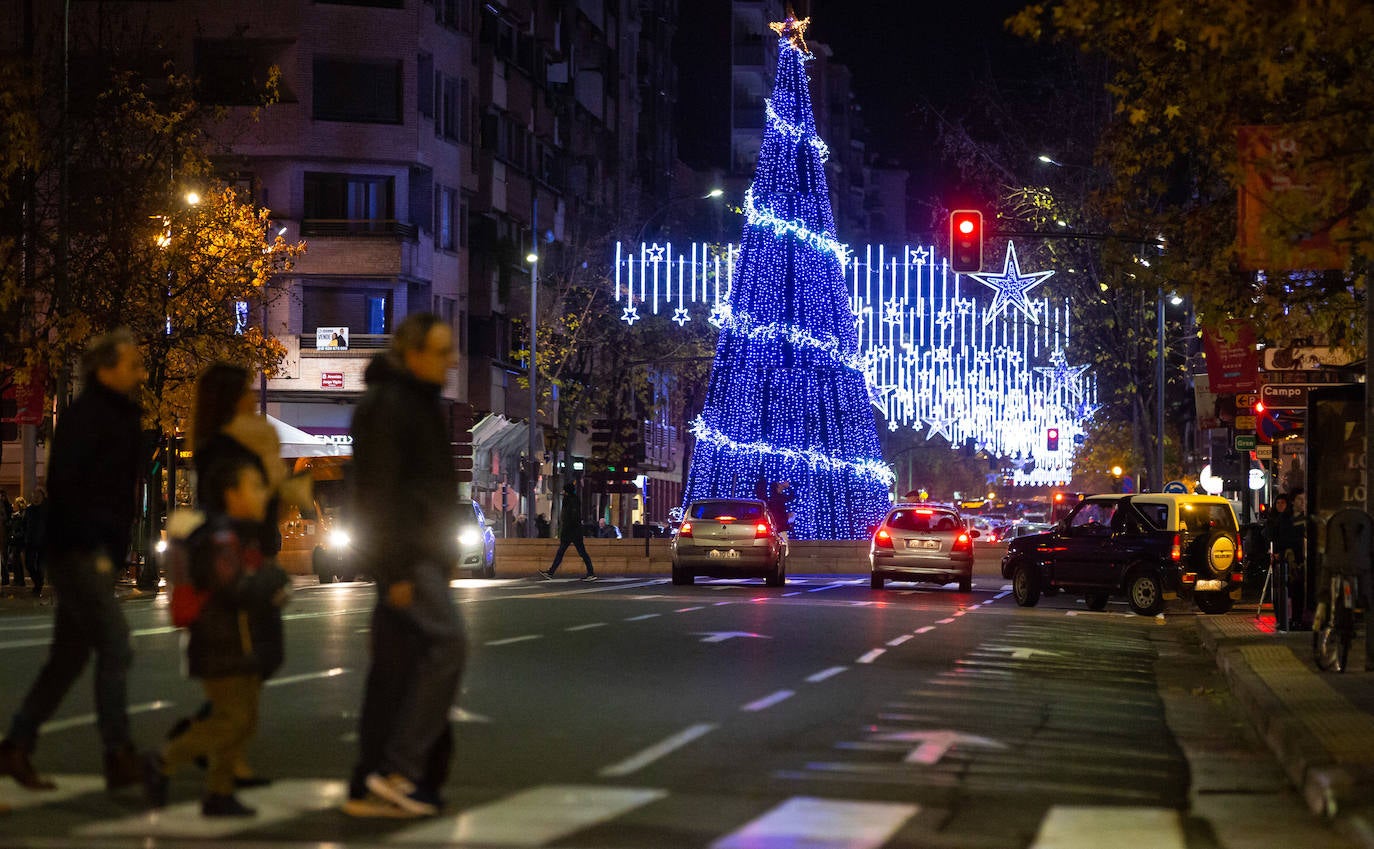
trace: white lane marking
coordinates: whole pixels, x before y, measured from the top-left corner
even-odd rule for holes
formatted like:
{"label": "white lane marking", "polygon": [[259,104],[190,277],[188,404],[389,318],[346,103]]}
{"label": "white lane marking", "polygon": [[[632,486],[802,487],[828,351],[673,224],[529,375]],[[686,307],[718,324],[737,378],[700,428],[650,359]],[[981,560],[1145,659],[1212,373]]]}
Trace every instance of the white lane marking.
{"label": "white lane marking", "polygon": [[727,601],[721,601],[714,603],[714,606],[724,606],[734,604],[734,601],[725,600]]}
{"label": "white lane marking", "polygon": [[830,800],[807,797],[792,797],[738,830],[714,842],[709,849],[780,849],[784,847],[805,847],[809,849],[875,849],[883,844],[920,809],[918,805],[911,804]]}
{"label": "white lane marking", "polygon": [[918,635],[930,632],[930,631],[935,630],[935,626],[931,625],[927,625],[929,626],[924,626],[915,630],[914,633]]}
{"label": "white lane marking", "polygon": [[336,667],[312,673],[304,673],[295,675],[272,678],[265,682],[265,686],[279,686],[313,680],[336,677],[344,674],[350,670],[340,667]]}
{"label": "white lane marking", "polygon": [[993,596],[993,600],[1001,599],[1011,594],[1010,587],[1004,587],[1004,591],[1000,592]]}
{"label": "white lane marking", "polygon": [[1153,849],[1185,849],[1186,844],[1178,810],[1123,806],[1117,807],[1103,806],[1099,807],[1053,806],[1042,822],[1032,849],[1096,849],[1103,845],[1103,835],[1111,834],[1111,845],[1149,847]]}
{"label": "white lane marking", "polygon": [[184,803],[126,818],[92,823],[77,829],[75,833],[85,836],[115,836],[180,838],[219,838],[297,818],[309,813],[329,809],[341,804],[347,795],[347,782],[309,779],[278,779],[269,787],[240,791],[244,803],[258,810],[255,817],[203,817],[199,800]]}
{"label": "white lane marking", "polygon": [[955,622],[955,618],[951,617],[940,620],[937,620],[937,624],[949,624]]}
{"label": "white lane marking", "polygon": [[995,603],[995,599],[988,599],[980,603],[983,605],[989,605]]}
{"label": "white lane marking", "polygon": [[881,734],[871,737],[872,741],[894,742],[919,744],[916,748],[910,751],[904,759],[905,763],[916,763],[926,765],[933,765],[939,762],[949,750],[957,746],[964,747],[990,749],[1006,749],[1005,745],[997,741],[974,735],[967,735],[951,730],[929,730],[927,731],[909,731]]}
{"label": "white lane marking", "polygon": [[[92,725],[97,721],[97,715],[93,712],[45,722],[40,729],[40,734],[45,734],[77,727]],[[160,700],[152,702],[127,706],[127,714],[149,713],[173,707],[175,703],[171,701]]]}
{"label": "white lane marking", "polygon": [[886,649],[874,649],[857,658],[856,663],[870,664],[877,658],[886,652]]}
{"label": "white lane marking", "polygon": [[805,680],[809,683],[817,683],[839,674],[847,670],[848,666],[834,666],[808,676]]}
{"label": "white lane marking", "polygon": [[823,586],[808,590],[805,592],[819,592],[831,589],[844,587],[849,584],[842,582],[828,584]]}
{"label": "white lane marking", "polygon": [[543,638],[543,634],[530,634],[496,640],[488,641],[484,645],[491,646],[500,646]]}
{"label": "white lane marking", "polygon": [[50,620],[40,624],[26,625],[0,625],[0,632],[15,631],[50,631],[54,625]]}
{"label": "white lane marking", "polygon": [[896,647],[911,639],[913,635],[907,634],[903,634],[889,641],[885,644],[891,647]]}
{"label": "white lane marking", "polygon": [[697,632],[692,635],[704,636],[705,638],[700,642],[711,643],[719,643],[724,642],[733,638],[753,638],[772,639],[770,636],[748,632]]}
{"label": "white lane marking", "polygon": [[594,623],[589,623],[565,628],[566,631],[573,632],[592,629],[602,627],[604,627],[608,624],[604,622],[592,622]]}
{"label": "white lane marking", "polygon": [[672,611],[676,613],[681,613],[690,612],[702,609],[704,608],[701,606],[691,606],[687,607],[681,608]]}
{"label": "white lane marking", "polygon": [[25,790],[16,783],[8,781],[0,781],[0,806],[7,806],[15,810],[63,802],[90,793],[105,793],[105,782],[103,776],[96,775],[47,774],[43,775],[58,785],[55,790],[39,792]]}
{"label": "white lane marking", "polygon": [[795,695],[795,691],[789,690],[780,690],[762,698],[746,704],[741,707],[742,711],[757,712],[762,711]]}
{"label": "white lane marking", "polygon": [[48,646],[51,642],[51,638],[47,637],[42,638],[10,641],[0,643],[0,650]]}
{"label": "white lane marking", "polygon": [[[562,596],[595,593],[658,585],[666,583],[669,579],[665,578],[634,583],[616,583],[608,581],[593,587],[568,590],[559,590],[540,593],[522,597],[521,600],[539,598],[552,598]],[[573,585],[580,585],[576,578],[565,582]]]}
{"label": "white lane marking", "polygon": [[471,844],[534,847],[547,845],[576,832],[616,818],[634,809],[667,796],[666,791],[649,788],[548,785],[529,789],[471,809],[456,816],[445,817],[403,830],[386,838],[386,843],[409,843],[442,845]]}
{"label": "white lane marking", "polygon": [[449,714],[449,722],[490,723],[491,719],[483,715],[470,712],[463,708],[455,705],[450,707]]}
{"label": "white lane marking", "polygon": [[698,723],[688,727],[684,730],[646,748],[626,759],[601,769],[597,774],[602,777],[620,777],[631,774],[712,731],[719,726],[714,723]]}
{"label": "white lane marking", "polygon": [[647,613],[626,618],[624,621],[640,621],[658,617],[662,614],[656,613]]}
{"label": "white lane marking", "polygon": [[781,597],[787,597],[796,596],[801,594],[807,591],[802,591],[794,591],[783,593]]}

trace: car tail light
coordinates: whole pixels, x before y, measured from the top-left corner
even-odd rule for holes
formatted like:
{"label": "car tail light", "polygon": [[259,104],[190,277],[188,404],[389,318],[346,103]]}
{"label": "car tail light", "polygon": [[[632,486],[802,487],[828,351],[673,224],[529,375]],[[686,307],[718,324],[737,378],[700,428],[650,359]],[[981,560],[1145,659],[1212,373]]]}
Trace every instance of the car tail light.
{"label": "car tail light", "polygon": [[1175,534],[1173,538],[1170,554],[1171,560],[1175,562],[1181,561],[1181,535]]}
{"label": "car tail light", "polygon": [[965,532],[961,532],[957,537],[952,548],[953,551],[969,551],[972,547],[971,537]]}
{"label": "car tail light", "polygon": [[693,537],[691,522],[683,522],[679,529],[679,537]]}
{"label": "car tail light", "polygon": [[1182,582],[1188,584],[1195,583],[1197,579],[1197,576],[1195,572],[1187,572],[1182,575]]}
{"label": "car tail light", "polygon": [[893,542],[889,533],[885,529],[880,529],[875,536],[874,545],[879,548],[885,548],[889,549],[894,548]]}
{"label": "car tail light", "polygon": [[933,514],[934,510],[926,508],[919,508],[914,511],[917,515],[929,516]]}
{"label": "car tail light", "polygon": [[756,524],[755,531],[755,538],[757,539],[770,537],[770,528],[768,524],[764,522],[760,522]]}
{"label": "car tail light", "polygon": [[1241,543],[1237,541],[1235,549],[1234,556],[1236,562],[1242,562],[1244,558],[1243,547]]}
{"label": "car tail light", "polygon": [[1244,572],[1232,572],[1230,578],[1232,583],[1239,583],[1243,582],[1244,578]]}
{"label": "car tail light", "polygon": [[723,523],[727,523],[735,521],[736,517],[732,516],[725,515],[717,517],[717,521]]}

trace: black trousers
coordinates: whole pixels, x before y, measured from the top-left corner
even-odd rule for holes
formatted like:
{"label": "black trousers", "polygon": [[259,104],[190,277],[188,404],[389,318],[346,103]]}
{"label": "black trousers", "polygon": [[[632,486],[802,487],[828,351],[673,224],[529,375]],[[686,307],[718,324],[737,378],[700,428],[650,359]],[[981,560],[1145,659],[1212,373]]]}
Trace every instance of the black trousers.
{"label": "black trousers", "polygon": [[569,546],[574,546],[584,562],[586,567],[586,575],[594,574],[593,565],[584,545],[583,539],[579,537],[571,540],[562,540],[552,563],[547,572],[551,575],[555,573],[562,561],[564,554]]}
{"label": "black trousers", "polygon": [[[371,618],[370,631],[372,662],[367,676],[359,724],[359,758],[350,777],[350,798],[367,797],[366,776],[382,768],[387,744],[401,716],[403,700],[400,696],[411,691],[428,641],[423,632],[407,617],[384,604],[380,598]],[[436,791],[447,781],[452,755],[452,729],[446,724],[441,735],[431,748],[423,777],[418,784]]]}

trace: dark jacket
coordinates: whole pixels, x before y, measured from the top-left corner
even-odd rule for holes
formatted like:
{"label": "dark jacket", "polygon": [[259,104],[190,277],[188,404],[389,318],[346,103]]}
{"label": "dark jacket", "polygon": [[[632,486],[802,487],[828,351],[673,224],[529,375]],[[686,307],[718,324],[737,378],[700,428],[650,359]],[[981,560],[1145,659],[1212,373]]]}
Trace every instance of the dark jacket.
{"label": "dark jacket", "polygon": [[258,546],[258,523],[240,523],[219,515],[208,520],[187,538],[191,583],[210,594],[197,620],[190,626],[187,647],[189,674],[196,678],[256,674],[266,678],[282,664],[283,648],[280,608],[273,599],[290,581],[283,571],[265,559]]}
{"label": "dark jacket", "polygon": [[563,496],[560,517],[559,537],[560,541],[576,541],[584,538],[584,530],[581,517],[581,506],[579,497],[574,493],[565,493]]}
{"label": "dark jacket", "polygon": [[[258,469],[267,480],[268,473],[259,456],[247,446],[225,433],[219,432],[204,442],[195,451],[193,460],[197,474],[197,486],[196,503],[208,512],[217,512],[223,509],[221,494],[207,491],[205,484],[212,479],[206,473],[214,464],[245,460]],[[264,554],[270,557],[277,555],[281,551],[282,541],[279,528],[275,520],[259,524],[259,545]],[[268,517],[276,517],[280,505],[280,497],[274,494],[268,506]]]}
{"label": "dark jacket", "polygon": [[31,504],[25,509],[24,530],[25,547],[29,549],[38,549],[43,546],[46,535],[47,514],[48,510],[46,501]]}
{"label": "dark jacket", "polygon": [[[141,409],[132,399],[93,380],[59,418],[53,439],[47,474],[48,507],[46,545],[50,554],[59,555],[73,552],[106,553],[119,569],[128,551],[137,507],[137,486],[140,476],[142,457]],[[50,560],[55,582],[63,580],[60,561]],[[83,559],[68,562],[90,562]]]}
{"label": "dark jacket", "polygon": [[350,516],[362,568],[382,585],[414,579],[416,566],[423,562],[447,566],[455,561],[458,511],[457,482],[449,430],[440,402],[440,387],[418,380],[384,353],[374,358],[365,373],[367,389],[354,414],[351,430],[353,439],[353,474]]}

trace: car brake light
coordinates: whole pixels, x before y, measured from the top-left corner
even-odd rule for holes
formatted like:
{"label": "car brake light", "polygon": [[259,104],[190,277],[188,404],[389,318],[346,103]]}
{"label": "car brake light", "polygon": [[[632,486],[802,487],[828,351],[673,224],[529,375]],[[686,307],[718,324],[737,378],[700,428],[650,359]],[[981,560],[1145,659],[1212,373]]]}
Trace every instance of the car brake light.
{"label": "car brake light", "polygon": [[717,521],[723,523],[727,523],[735,521],[736,517],[726,515],[728,516],[721,516],[717,517]]}
{"label": "car brake light", "polygon": [[1244,578],[1244,572],[1232,572],[1231,575],[1231,582],[1235,583],[1239,583],[1243,582]]}
{"label": "car brake light", "polygon": [[952,550],[956,551],[971,550],[971,538],[967,532],[961,532],[955,540]]}
{"label": "car brake light", "polygon": [[894,548],[893,542],[887,531],[880,529],[876,534],[874,542],[875,546],[881,548]]}
{"label": "car brake light", "polygon": [[679,530],[679,537],[692,537],[692,526],[691,522],[683,522]]}
{"label": "car brake light", "polygon": [[933,510],[929,509],[923,509],[919,508],[914,511],[917,515],[924,515],[926,516],[933,515]]}
{"label": "car brake light", "polygon": [[767,523],[761,522],[756,524],[755,532],[756,531],[755,535],[756,539],[761,538],[767,538],[770,534],[770,529]]}
{"label": "car brake light", "polygon": [[1242,562],[1244,558],[1243,549],[1241,544],[1238,540],[1235,548],[1234,557],[1236,562]]}
{"label": "car brake light", "polygon": [[1181,535],[1175,534],[1173,538],[1170,556],[1172,561],[1177,562],[1181,561]]}
{"label": "car brake light", "polygon": [[1182,583],[1195,583],[1197,579],[1196,573],[1192,572],[1187,572],[1182,575]]}

